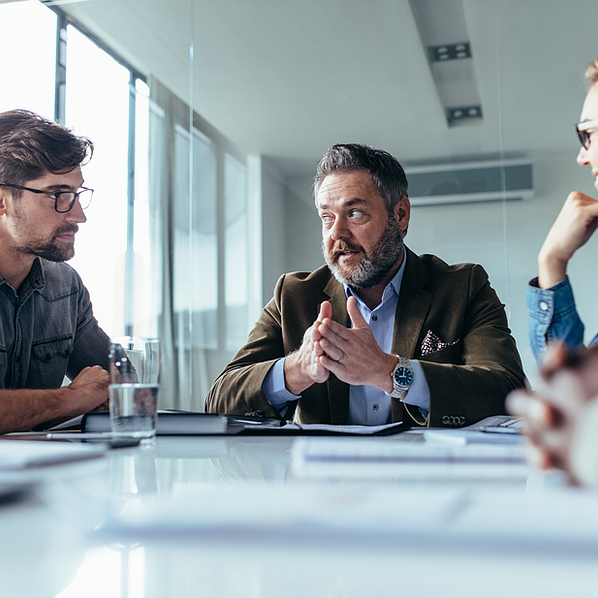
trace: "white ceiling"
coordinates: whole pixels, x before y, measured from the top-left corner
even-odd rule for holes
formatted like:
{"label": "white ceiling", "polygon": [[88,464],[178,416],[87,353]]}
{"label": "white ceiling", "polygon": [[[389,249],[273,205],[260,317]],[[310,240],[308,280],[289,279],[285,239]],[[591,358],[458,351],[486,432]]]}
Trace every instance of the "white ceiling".
{"label": "white ceiling", "polygon": [[[62,6],[144,73],[151,73],[188,102],[192,94],[194,109],[245,152],[267,155],[286,177],[309,175],[328,146],[337,142],[361,142],[388,150],[408,165],[501,156],[533,157],[539,154],[576,151],[573,123],[577,120],[585,92],[581,75],[586,64],[598,54],[595,31],[598,23],[598,2],[591,0],[461,0],[472,49],[474,70],[485,119],[481,123],[448,128],[438,95],[408,0],[90,0]],[[447,0],[427,0],[437,21],[436,36],[445,26],[450,43],[450,16],[442,12]],[[190,68],[190,44],[194,51],[194,64]]]}

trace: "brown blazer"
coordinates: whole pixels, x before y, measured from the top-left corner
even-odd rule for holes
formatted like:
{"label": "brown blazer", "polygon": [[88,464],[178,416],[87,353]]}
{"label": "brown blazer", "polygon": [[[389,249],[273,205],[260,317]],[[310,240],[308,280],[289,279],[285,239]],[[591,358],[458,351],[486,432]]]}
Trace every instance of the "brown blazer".
{"label": "brown blazer", "polygon": [[[488,416],[505,413],[504,400],[509,391],[524,385],[525,379],[514,339],[510,334],[503,306],[490,286],[487,274],[481,266],[472,264],[448,265],[433,255],[417,256],[407,248],[407,260],[396,311],[392,353],[420,361],[430,390],[430,415],[425,421],[418,409],[392,399],[392,420],[437,427],[469,425]],[[244,346],[216,379],[206,398],[206,410],[211,412],[279,417],[261,390],[264,379],[276,360],[298,349],[305,331],[316,319],[320,303],[328,299],[332,305],[332,319],[350,327],[344,287],[332,275],[326,265],[310,273],[302,272],[283,275],[277,283],[273,299],[267,304]],[[346,424],[349,401],[349,386],[331,374],[327,382],[306,389],[299,400],[289,408],[286,416],[307,423]]]}

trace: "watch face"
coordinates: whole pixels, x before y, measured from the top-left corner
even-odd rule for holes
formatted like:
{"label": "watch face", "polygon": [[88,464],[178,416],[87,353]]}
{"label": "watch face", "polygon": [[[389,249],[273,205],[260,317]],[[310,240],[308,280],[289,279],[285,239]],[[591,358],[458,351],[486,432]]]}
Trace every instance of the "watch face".
{"label": "watch face", "polygon": [[400,385],[404,387],[408,387],[412,384],[413,380],[413,373],[411,369],[402,366],[397,368],[395,372],[395,381]]}

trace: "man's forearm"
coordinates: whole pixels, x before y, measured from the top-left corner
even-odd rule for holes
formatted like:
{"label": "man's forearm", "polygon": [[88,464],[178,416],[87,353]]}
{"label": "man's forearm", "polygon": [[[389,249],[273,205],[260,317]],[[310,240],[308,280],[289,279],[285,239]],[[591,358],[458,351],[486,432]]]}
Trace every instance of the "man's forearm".
{"label": "man's forearm", "polygon": [[63,388],[57,389],[30,389],[0,390],[0,434],[15,431],[26,431],[41,423],[62,417],[68,418],[84,413],[74,405],[69,405],[68,396],[68,389]]}

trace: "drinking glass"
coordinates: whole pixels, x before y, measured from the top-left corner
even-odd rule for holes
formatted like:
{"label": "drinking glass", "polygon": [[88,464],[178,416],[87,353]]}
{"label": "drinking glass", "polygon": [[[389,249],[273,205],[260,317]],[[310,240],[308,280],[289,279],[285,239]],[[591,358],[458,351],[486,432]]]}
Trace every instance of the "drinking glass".
{"label": "drinking glass", "polygon": [[117,436],[129,436],[140,437],[143,443],[152,443],[156,434],[157,406],[161,366],[161,348],[159,339],[127,336],[111,339],[110,356],[110,417],[112,433]]}

